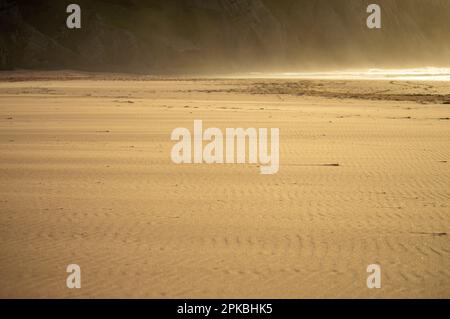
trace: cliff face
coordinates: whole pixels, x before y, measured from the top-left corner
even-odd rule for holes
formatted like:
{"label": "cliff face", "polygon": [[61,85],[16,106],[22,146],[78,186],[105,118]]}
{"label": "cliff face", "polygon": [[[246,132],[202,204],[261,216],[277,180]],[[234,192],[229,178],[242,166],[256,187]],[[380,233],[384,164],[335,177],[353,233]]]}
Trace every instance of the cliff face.
{"label": "cliff face", "polygon": [[[157,0],[140,1],[134,0],[86,1],[0,0],[0,69],[35,68],[41,69],[62,68],[92,70],[144,72],[238,72],[257,70],[298,70],[308,68],[316,68],[448,65],[450,61],[450,0],[379,0],[375,1],[317,0]],[[382,30],[369,30],[366,26],[366,6],[374,1],[382,6]],[[70,30],[66,28],[66,6],[74,1],[82,7],[82,30]]]}

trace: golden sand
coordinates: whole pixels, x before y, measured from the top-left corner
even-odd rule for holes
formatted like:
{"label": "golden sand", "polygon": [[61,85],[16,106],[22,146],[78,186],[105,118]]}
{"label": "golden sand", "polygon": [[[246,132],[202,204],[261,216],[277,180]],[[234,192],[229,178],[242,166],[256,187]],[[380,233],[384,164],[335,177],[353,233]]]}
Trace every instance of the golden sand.
{"label": "golden sand", "polygon": [[[226,79],[156,79],[130,76],[38,74],[31,77],[5,73],[1,75],[0,90],[0,297],[255,297],[259,298],[346,297],[450,297],[450,104],[450,82]],[[255,165],[175,165],[170,158],[170,132],[177,127],[191,127],[196,118],[209,127],[280,127],[280,171],[274,175],[261,175]],[[82,271],[82,288],[71,290],[66,287],[66,265],[78,263]],[[374,263],[382,266],[382,289],[366,288],[367,266]]]}

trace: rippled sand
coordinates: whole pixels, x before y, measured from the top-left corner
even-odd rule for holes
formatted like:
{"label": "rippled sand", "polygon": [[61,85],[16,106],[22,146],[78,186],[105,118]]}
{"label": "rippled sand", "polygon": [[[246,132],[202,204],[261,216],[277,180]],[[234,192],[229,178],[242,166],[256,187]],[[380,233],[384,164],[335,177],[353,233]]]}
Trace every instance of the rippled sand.
{"label": "rippled sand", "polygon": [[[168,79],[119,75],[20,72],[0,74],[0,297],[355,297],[450,297],[450,82],[435,82],[254,79]],[[174,165],[170,158],[170,132],[177,127],[192,128],[193,119],[202,119],[204,127],[280,127],[280,172],[275,175],[260,175],[256,165]],[[80,264],[82,272],[82,289],[66,289],[66,266],[72,263]],[[366,288],[366,266],[380,263],[382,271],[382,289]]]}

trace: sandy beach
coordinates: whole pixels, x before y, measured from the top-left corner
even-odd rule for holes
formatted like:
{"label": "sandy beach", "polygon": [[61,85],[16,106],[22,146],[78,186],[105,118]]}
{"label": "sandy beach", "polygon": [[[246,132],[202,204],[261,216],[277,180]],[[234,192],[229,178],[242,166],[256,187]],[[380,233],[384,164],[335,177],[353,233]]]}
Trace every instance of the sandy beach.
{"label": "sandy beach", "polygon": [[[0,80],[0,298],[41,297],[236,298],[295,298],[450,297],[450,82],[277,79],[152,78],[142,76],[61,72],[2,72]],[[261,175],[254,164],[225,165],[207,164],[176,165],[170,160],[172,130],[178,127],[191,128],[197,118],[209,127],[275,127],[280,129],[280,169],[276,175]],[[66,288],[66,266],[73,263],[80,265],[82,273],[82,289]],[[382,289],[367,289],[368,264],[380,264],[382,271]]]}

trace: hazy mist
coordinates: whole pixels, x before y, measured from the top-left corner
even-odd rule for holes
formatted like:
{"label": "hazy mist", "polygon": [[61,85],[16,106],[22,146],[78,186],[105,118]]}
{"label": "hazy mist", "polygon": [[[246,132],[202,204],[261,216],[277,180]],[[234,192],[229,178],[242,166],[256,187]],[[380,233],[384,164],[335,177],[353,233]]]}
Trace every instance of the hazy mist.
{"label": "hazy mist", "polygon": [[[30,68],[35,69],[73,69],[93,71],[110,71],[163,73],[289,72],[354,68],[394,68],[436,66],[450,67],[450,1],[446,0],[353,0],[167,0],[163,1],[153,0],[76,1],[82,7],[82,29],[70,29],[66,28],[66,6],[75,1],[47,1],[37,0],[10,1],[0,0],[0,69]],[[369,3],[378,3],[382,9],[382,29],[368,29],[366,25],[366,9]]]}

